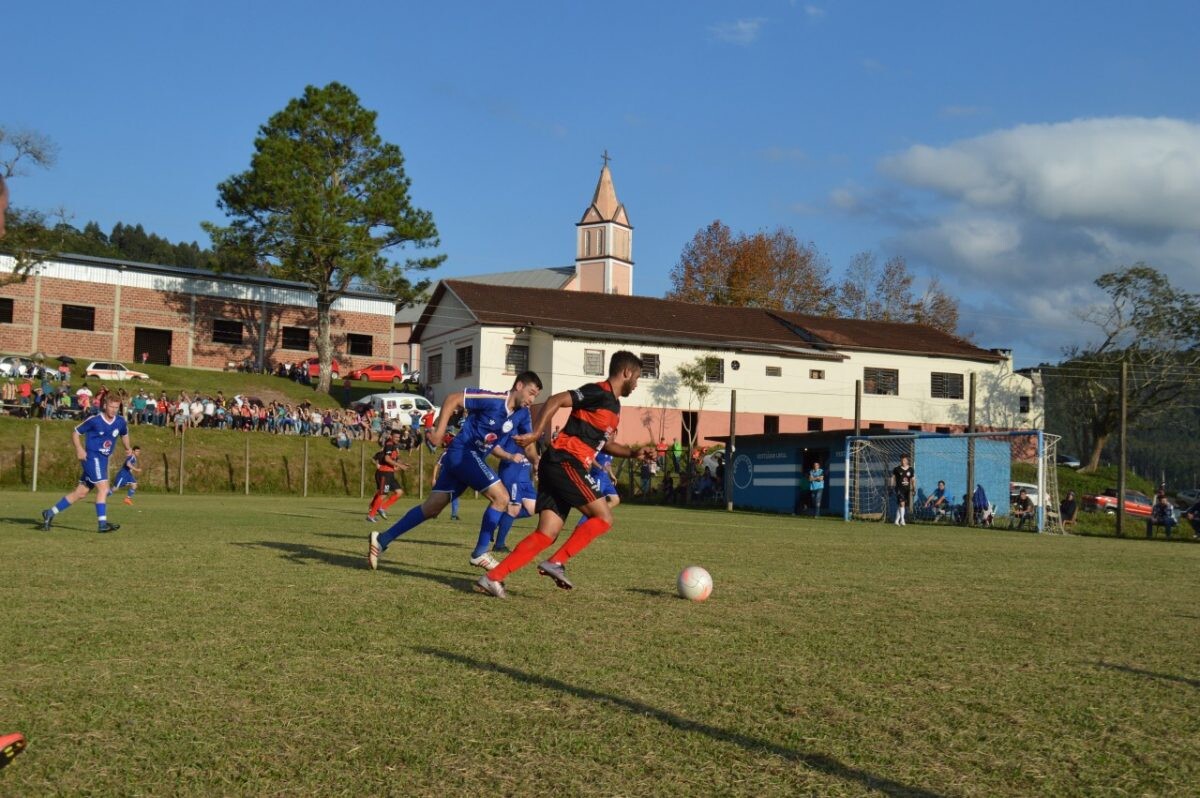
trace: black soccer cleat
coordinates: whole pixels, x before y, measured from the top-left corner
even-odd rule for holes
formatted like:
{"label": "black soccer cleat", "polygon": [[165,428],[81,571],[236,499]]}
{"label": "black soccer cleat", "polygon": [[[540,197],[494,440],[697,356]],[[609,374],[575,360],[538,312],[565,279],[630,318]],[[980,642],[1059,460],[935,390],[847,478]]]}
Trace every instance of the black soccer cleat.
{"label": "black soccer cleat", "polygon": [[42,513],[42,521],[40,527],[43,531],[51,531],[54,514],[51,510],[44,510]]}
{"label": "black soccer cleat", "polygon": [[100,526],[98,530],[99,533],[105,533],[114,532],[120,529],[120,525],[115,523],[107,523]]}

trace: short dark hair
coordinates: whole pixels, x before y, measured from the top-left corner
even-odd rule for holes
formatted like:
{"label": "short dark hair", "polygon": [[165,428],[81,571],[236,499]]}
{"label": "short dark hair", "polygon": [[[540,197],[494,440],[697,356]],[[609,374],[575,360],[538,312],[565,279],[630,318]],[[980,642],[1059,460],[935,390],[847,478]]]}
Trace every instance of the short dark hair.
{"label": "short dark hair", "polygon": [[141,448],[140,445],[134,445],[131,450],[132,451],[140,451]]}
{"label": "short dark hair", "polygon": [[535,371],[527,370],[518,374],[514,381],[513,385],[514,389],[517,383],[521,383],[526,385],[533,384],[541,391],[544,386],[539,376]]}
{"label": "short dark hair", "polygon": [[643,366],[641,358],[629,351],[625,350],[620,350],[613,353],[610,359],[608,374],[609,378],[615,376],[623,370],[627,368],[636,369],[640,372]]}

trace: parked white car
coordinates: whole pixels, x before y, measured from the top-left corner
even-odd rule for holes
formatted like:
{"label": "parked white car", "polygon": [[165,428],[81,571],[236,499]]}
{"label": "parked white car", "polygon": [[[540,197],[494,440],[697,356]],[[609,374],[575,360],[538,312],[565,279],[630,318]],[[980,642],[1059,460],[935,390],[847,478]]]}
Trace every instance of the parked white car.
{"label": "parked white car", "polygon": [[411,415],[414,409],[424,414],[432,409],[435,422],[441,410],[431,403],[424,397],[416,394],[393,392],[368,395],[357,403],[361,405],[369,405],[384,418],[390,420],[399,420],[405,425],[411,425]]}
{"label": "parked white car", "polygon": [[31,375],[35,365],[31,359],[25,357],[15,356],[7,356],[0,359],[0,376],[11,377],[17,377]]}
{"label": "parked white car", "polygon": [[149,379],[147,374],[129,369],[120,363],[106,362],[91,362],[85,370],[85,376],[98,378],[104,380],[131,380],[136,379],[145,380]]}

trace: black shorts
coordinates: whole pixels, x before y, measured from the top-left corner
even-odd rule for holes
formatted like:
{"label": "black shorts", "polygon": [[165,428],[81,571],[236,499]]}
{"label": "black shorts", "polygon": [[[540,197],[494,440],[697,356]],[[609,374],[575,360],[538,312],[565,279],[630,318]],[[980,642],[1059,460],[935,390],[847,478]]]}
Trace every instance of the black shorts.
{"label": "black shorts", "polygon": [[898,502],[908,505],[910,504],[911,492],[911,488],[907,486],[896,487],[896,493]]}
{"label": "black shorts", "polygon": [[536,512],[540,514],[543,510],[549,510],[565,519],[572,507],[577,508],[590,504],[603,496],[603,492],[597,480],[576,458],[569,456],[554,457],[549,453],[540,460],[538,475],[538,494],[536,506]]}
{"label": "black shorts", "polygon": [[398,482],[394,471],[377,471],[375,475],[375,482],[378,493],[385,494],[394,491],[400,491],[400,486]]}

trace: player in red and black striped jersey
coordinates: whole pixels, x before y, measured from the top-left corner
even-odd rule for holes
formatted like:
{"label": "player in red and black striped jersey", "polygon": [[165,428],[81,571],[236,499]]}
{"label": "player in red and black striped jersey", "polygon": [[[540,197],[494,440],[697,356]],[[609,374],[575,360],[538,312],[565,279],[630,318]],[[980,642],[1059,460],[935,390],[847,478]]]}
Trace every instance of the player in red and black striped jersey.
{"label": "player in red and black striped jersey", "polygon": [[377,467],[375,475],[376,491],[370,504],[366,520],[375,524],[377,515],[387,518],[386,510],[405,494],[397,479],[396,470],[408,470],[408,465],[400,461],[400,429],[392,428],[379,453],[375,456]]}
{"label": "player in red and black striped jersey", "polygon": [[572,506],[588,518],[574,530],[564,545],[538,566],[538,572],[551,578],[561,589],[573,588],[562,567],[596,538],[608,531],[612,524],[611,510],[591,470],[595,456],[600,450],[617,457],[654,457],[653,446],[637,449],[611,441],[618,428],[621,398],[629,396],[637,386],[642,367],[641,359],[629,351],[619,351],[611,355],[608,380],[553,395],[542,407],[538,422],[531,433],[513,438],[521,445],[528,445],[544,435],[558,410],[571,408],[569,419],[540,461],[538,472],[538,528],[519,543],[497,567],[487,572],[477,583],[478,591],[502,598],[506,596],[503,582],[510,574],[533,561],[540,552],[556,541]]}

